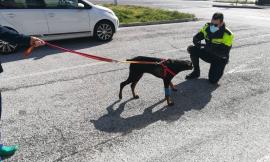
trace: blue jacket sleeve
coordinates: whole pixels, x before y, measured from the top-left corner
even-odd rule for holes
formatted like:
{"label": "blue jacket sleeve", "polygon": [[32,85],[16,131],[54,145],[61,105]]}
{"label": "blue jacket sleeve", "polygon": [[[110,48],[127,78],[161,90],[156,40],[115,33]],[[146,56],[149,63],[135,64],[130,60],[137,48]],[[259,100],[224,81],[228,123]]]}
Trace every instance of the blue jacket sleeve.
{"label": "blue jacket sleeve", "polygon": [[12,44],[26,45],[30,45],[30,39],[32,39],[28,36],[22,35],[24,34],[19,34],[2,26],[0,26],[0,40],[2,40],[8,42]]}

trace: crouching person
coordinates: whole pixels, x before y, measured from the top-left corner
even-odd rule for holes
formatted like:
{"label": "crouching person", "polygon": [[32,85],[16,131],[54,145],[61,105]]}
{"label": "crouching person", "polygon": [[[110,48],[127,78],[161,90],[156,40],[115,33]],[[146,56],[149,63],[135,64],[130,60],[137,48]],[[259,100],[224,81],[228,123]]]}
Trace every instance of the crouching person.
{"label": "crouching person", "polygon": [[[229,55],[232,45],[234,36],[232,32],[226,27],[224,21],[223,22],[224,17],[222,13],[215,13],[212,18],[211,23],[207,23],[193,38],[194,45],[189,46],[187,50],[189,52],[194,68],[193,72],[185,77],[188,79],[196,79],[200,77],[200,73],[199,58],[206,62],[211,64],[208,77],[209,77],[209,82],[213,84],[217,84],[224,72],[224,70],[229,60]],[[206,43],[204,48],[201,47],[201,40],[205,40]]]}

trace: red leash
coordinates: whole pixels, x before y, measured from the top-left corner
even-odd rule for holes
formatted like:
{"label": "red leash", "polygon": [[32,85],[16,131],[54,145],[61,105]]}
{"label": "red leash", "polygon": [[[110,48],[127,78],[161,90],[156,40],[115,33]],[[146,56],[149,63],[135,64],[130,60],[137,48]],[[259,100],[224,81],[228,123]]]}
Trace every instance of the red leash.
{"label": "red leash", "polygon": [[[110,62],[115,63],[120,63],[143,64],[160,64],[164,70],[164,76],[162,77],[166,77],[167,73],[169,73],[174,76],[177,74],[172,71],[172,70],[165,65],[163,64],[168,60],[164,59],[160,62],[157,63],[157,62],[138,61],[120,61],[108,58],[102,57],[97,56],[80,52],[73,50],[65,48],[52,44],[45,42],[47,46],[63,51],[68,52],[70,53],[79,55],[87,58],[94,59],[100,61]],[[27,58],[32,52],[34,48],[32,45],[31,47],[27,49],[24,53],[24,57]]]}
{"label": "red leash", "polygon": [[[119,61],[107,58],[97,56],[93,55],[80,52],[77,52],[77,51],[65,48],[52,44],[51,44],[47,42],[45,42],[47,46],[63,51],[75,54],[88,58],[97,60],[101,61],[110,62],[119,62]],[[25,51],[24,56],[25,58],[29,56],[32,52],[34,48],[33,46],[29,48]]]}
{"label": "red leash", "polygon": [[97,56],[84,53],[75,51],[73,50],[68,49],[55,45],[51,44],[47,42],[46,41],[46,45],[50,46],[50,47],[61,50],[67,52],[79,55],[85,57],[101,61],[110,62],[117,62],[119,61],[115,60],[107,58]]}

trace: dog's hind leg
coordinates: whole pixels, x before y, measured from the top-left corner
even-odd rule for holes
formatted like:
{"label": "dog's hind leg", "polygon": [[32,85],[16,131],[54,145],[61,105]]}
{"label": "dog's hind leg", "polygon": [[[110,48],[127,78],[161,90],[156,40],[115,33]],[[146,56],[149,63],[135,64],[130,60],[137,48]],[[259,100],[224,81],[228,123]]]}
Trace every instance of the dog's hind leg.
{"label": "dog's hind leg", "polygon": [[125,86],[133,82],[133,81],[135,77],[133,76],[136,76],[134,72],[135,70],[134,71],[134,66],[130,65],[129,71],[129,75],[127,80],[121,83],[120,86],[119,98],[121,101],[122,97],[122,91]]}
{"label": "dog's hind leg", "polygon": [[144,74],[139,74],[141,75],[137,75],[136,79],[133,81],[132,82],[131,86],[132,94],[135,99],[138,99],[139,97],[135,92],[135,88],[138,82],[141,78],[143,75]]}
{"label": "dog's hind leg", "polygon": [[122,99],[122,91],[124,87],[132,82],[131,78],[129,77],[128,79],[120,84],[120,90],[119,95],[119,99]]}

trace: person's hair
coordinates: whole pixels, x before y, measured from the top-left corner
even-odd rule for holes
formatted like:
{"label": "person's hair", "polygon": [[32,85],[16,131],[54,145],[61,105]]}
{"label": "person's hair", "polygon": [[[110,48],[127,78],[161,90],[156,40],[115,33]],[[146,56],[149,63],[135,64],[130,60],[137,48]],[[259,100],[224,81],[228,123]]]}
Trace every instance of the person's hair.
{"label": "person's hair", "polygon": [[224,19],[224,17],[223,13],[217,12],[215,13],[214,14],[212,18],[214,20],[220,20],[222,23]]}

